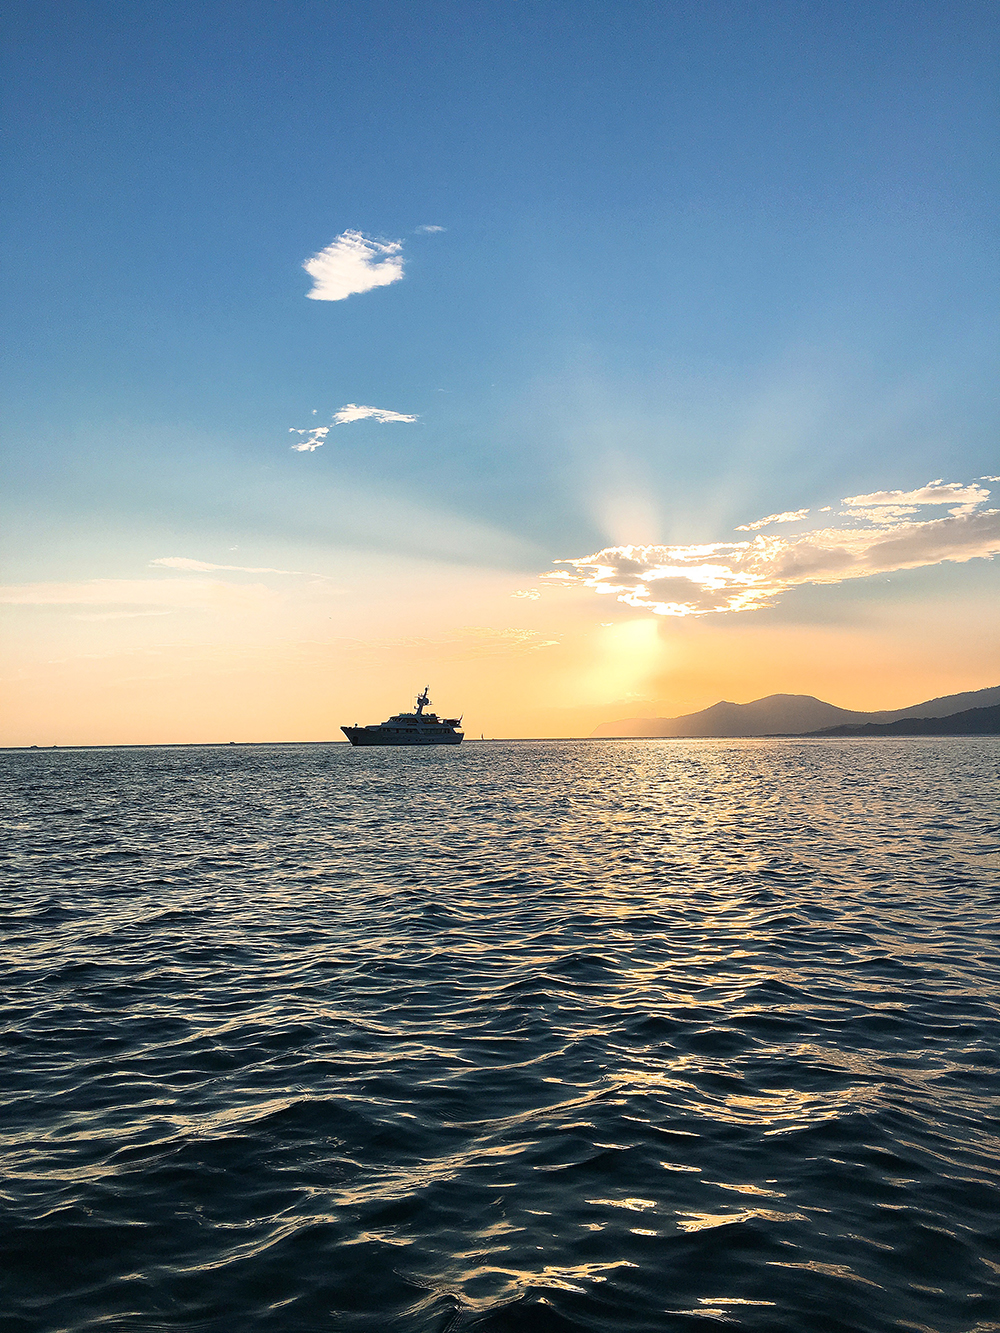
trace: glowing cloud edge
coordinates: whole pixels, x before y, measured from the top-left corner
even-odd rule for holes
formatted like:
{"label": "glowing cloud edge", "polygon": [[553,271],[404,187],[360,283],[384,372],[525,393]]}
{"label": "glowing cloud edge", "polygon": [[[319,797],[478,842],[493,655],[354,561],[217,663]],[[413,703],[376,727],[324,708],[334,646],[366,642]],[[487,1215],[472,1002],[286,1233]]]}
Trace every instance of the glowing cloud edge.
{"label": "glowing cloud edge", "polygon": [[[769,606],[792,587],[808,584],[833,584],[852,579],[942,563],[992,557],[1000,552],[1000,510],[981,508],[991,494],[983,486],[937,481],[913,491],[891,490],[846,498],[842,503],[853,507],[843,515],[853,526],[820,528],[788,538],[760,533],[751,540],[682,546],[636,545],[609,547],[588,556],[554,561],[569,569],[542,574],[541,578],[567,586],[582,585],[625,604],[663,616],[684,616],[759,610]],[[952,505],[946,518],[910,519],[919,506]],[[791,521],[790,514],[771,515],[770,522]],[[737,529],[750,532],[764,523],[765,519]],[[868,519],[868,526],[855,526],[858,520]],[[794,511],[797,520],[807,511]]]}

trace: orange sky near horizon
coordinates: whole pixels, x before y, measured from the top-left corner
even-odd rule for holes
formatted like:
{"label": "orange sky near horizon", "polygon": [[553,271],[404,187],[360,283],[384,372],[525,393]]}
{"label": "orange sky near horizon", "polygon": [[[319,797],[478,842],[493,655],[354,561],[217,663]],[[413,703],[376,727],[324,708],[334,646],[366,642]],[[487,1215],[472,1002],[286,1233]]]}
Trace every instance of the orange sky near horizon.
{"label": "orange sky near horizon", "polygon": [[913,596],[918,575],[903,576],[903,596],[840,599],[836,619],[817,620],[826,590],[810,590],[796,619],[757,612],[682,618],[658,617],[580,588],[547,587],[537,600],[515,598],[518,582],[509,575],[458,567],[395,566],[391,562],[346,592],[333,582],[248,578],[165,579],[149,595],[176,599],[151,612],[44,605],[5,606],[4,705],[0,743],[6,746],[339,740],[341,724],[378,721],[408,706],[425,682],[437,711],[463,713],[468,737],[585,737],[601,724],[629,716],[675,716],[724,700],[744,702],[772,693],[808,693],[845,708],[873,711],[1000,683],[1000,618],[983,614],[983,595],[956,587]]}

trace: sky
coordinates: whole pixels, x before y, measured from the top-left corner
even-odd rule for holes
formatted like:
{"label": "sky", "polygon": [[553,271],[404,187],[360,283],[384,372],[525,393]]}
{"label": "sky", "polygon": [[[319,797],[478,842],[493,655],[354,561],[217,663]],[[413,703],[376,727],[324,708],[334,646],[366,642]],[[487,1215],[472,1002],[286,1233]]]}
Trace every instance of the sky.
{"label": "sky", "polygon": [[1,745],[334,740],[342,724],[383,720],[429,684],[434,708],[464,717],[468,736],[578,736],[616,718],[671,715],[777,692],[813,694],[844,707],[879,710],[1000,683],[1000,446],[998,442],[998,10],[986,0],[599,2],[428,0],[387,4],[23,0],[7,7],[3,417]]}

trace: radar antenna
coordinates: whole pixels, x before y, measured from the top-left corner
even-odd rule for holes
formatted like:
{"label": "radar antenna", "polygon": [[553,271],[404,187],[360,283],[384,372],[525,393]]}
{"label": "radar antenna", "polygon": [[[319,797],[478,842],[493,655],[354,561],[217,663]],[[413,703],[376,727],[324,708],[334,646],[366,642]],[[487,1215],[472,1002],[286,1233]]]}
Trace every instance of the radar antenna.
{"label": "radar antenna", "polygon": [[422,715],[423,709],[429,704],[428,691],[430,686],[425,686],[423,692],[418,696],[416,701],[417,705],[416,714],[418,717]]}

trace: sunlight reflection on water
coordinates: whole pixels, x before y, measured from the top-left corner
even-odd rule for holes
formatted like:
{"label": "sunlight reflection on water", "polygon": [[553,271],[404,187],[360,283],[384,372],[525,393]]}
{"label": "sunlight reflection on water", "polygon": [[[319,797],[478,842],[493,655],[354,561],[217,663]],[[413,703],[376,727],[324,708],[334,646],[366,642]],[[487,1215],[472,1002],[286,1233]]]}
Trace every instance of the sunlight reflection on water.
{"label": "sunlight reflection on water", "polygon": [[269,1329],[682,1330],[708,1318],[748,1330],[985,1330],[1000,1319],[994,1240],[1000,1154],[995,1109],[1000,1083],[997,741],[977,738],[864,743],[756,741],[471,744],[444,753],[313,746],[3,753],[10,809],[4,914],[7,1075],[4,1083],[5,1253],[13,1328]]}

